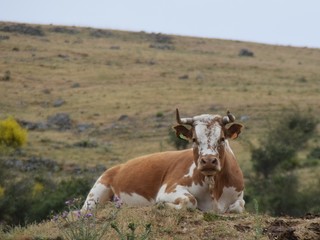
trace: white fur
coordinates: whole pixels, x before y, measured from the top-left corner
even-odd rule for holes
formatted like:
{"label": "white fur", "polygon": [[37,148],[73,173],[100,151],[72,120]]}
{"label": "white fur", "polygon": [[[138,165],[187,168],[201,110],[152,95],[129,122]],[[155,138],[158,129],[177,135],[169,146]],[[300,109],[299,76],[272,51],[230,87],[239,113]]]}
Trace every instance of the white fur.
{"label": "white fur", "polygon": [[183,176],[185,177],[192,177],[195,169],[196,169],[196,166],[194,162],[192,162],[194,163],[190,166],[189,171],[186,175]]}
{"label": "white fur", "polygon": [[206,115],[202,115],[198,117],[199,119],[195,124],[195,131],[197,135],[198,143],[199,155],[218,155],[217,147],[219,138],[220,138],[222,129],[220,125],[216,122],[212,128],[208,128],[207,125],[209,122],[217,116]]}
{"label": "white fur", "polygon": [[85,202],[83,206],[83,209],[93,209],[96,205],[98,203],[103,202],[108,199],[106,199],[106,195],[110,189],[109,189],[103,184],[102,184],[99,182],[100,178],[99,178],[90,191]]}
{"label": "white fur", "polygon": [[120,196],[119,196],[122,202],[131,206],[146,206],[151,205],[155,203],[155,201],[153,200],[150,201],[142,196],[135,193],[130,193],[130,194],[122,192],[120,192]]}
{"label": "white fur", "polygon": [[212,200],[212,198],[208,189],[208,184],[204,183],[203,185],[194,184],[194,182],[191,187],[188,187],[188,191],[194,196],[196,197],[198,205],[197,207],[201,210],[204,211],[208,211],[212,210],[213,205]]}
{"label": "white fur", "polygon": [[213,207],[214,211],[218,213],[233,212],[237,213],[241,213],[244,209],[244,205],[245,203],[243,199],[243,191],[239,192],[233,187],[223,187],[223,192],[221,196],[218,200],[214,200]]}
{"label": "white fur", "polygon": [[[172,207],[178,209],[180,209],[184,207],[189,208],[197,208],[197,203],[195,204],[190,201],[189,197],[192,195],[185,187],[178,185],[176,187],[173,192],[167,193],[166,190],[167,186],[165,183],[160,189],[157,196],[156,201],[157,202],[163,202]],[[174,203],[177,199],[181,200],[179,204]]]}

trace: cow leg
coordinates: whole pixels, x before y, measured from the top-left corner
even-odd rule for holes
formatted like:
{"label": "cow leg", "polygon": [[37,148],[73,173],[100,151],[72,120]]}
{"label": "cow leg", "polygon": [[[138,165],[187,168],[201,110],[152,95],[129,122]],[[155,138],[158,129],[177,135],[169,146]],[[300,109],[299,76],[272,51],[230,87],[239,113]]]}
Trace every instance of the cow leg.
{"label": "cow leg", "polygon": [[114,194],[110,186],[106,186],[105,184],[101,183],[101,176],[96,182],[90,191],[82,208],[83,211],[95,208],[97,204],[101,205],[107,201],[111,200]]}
{"label": "cow leg", "polygon": [[168,192],[165,185],[160,190],[156,200],[156,202],[162,202],[171,207],[177,209],[185,208],[196,209],[197,207],[197,201],[196,199],[189,191],[178,186],[172,191]]}
{"label": "cow leg", "polygon": [[234,203],[229,206],[228,211],[228,212],[233,213],[241,213],[243,212],[245,208],[244,209],[245,201],[242,199],[238,199],[238,200],[234,202]]}
{"label": "cow leg", "polygon": [[236,201],[229,206],[227,212],[234,213],[241,213],[243,212],[245,208],[244,209],[245,201],[243,199],[243,192],[241,192]]}

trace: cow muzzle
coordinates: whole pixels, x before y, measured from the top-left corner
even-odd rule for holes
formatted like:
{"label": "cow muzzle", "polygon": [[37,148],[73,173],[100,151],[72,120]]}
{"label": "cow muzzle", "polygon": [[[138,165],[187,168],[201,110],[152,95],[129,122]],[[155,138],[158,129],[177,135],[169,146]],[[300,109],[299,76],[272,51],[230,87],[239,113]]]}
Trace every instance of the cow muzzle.
{"label": "cow muzzle", "polygon": [[219,157],[214,155],[203,155],[205,156],[200,156],[198,162],[198,168],[201,172],[203,174],[206,176],[210,176],[214,175],[221,170],[221,167]]}

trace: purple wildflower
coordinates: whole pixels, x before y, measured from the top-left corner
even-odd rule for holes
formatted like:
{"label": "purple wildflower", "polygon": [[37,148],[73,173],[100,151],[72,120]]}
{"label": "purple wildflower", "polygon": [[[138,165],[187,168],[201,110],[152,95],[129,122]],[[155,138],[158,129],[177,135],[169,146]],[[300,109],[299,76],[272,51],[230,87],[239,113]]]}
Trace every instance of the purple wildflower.
{"label": "purple wildflower", "polygon": [[94,215],[92,213],[88,213],[84,216],[87,218],[90,218]]}
{"label": "purple wildflower", "polygon": [[80,218],[81,216],[81,211],[79,210],[75,213],[77,214],[77,218]]}
{"label": "purple wildflower", "polygon": [[73,204],[74,202],[73,198],[72,200],[68,200],[64,203],[68,206],[69,206]]}
{"label": "purple wildflower", "polygon": [[61,216],[61,217],[65,219],[66,217],[67,219],[68,213],[67,211],[66,211],[64,211]]}
{"label": "purple wildflower", "polygon": [[120,208],[121,207],[123,203],[120,197],[116,196],[114,196],[113,201],[115,202],[115,206],[116,208]]}
{"label": "purple wildflower", "polygon": [[59,218],[59,215],[55,215],[52,220],[55,222],[57,222]]}

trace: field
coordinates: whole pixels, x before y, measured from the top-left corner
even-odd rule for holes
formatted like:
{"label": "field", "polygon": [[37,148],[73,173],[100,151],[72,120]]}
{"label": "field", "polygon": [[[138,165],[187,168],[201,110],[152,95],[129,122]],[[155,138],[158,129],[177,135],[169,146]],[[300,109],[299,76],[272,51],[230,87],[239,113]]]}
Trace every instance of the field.
{"label": "field", "polygon": [[[77,167],[86,168],[102,165],[106,168],[134,157],[154,152],[175,149],[168,141],[168,134],[175,121],[174,109],[179,108],[181,115],[189,117],[204,113],[223,114],[229,109],[246,128],[237,141],[230,142],[246,177],[251,174],[250,151],[253,146],[258,146],[265,133],[281,118],[282,114],[294,109],[303,112],[311,112],[318,117],[320,110],[320,49],[302,48],[268,45],[245,42],[166,35],[158,33],[131,32],[59,26],[39,26],[0,22],[0,120],[12,115],[28,128],[28,144],[22,149],[24,158],[36,157],[54,160],[66,169]],[[250,226],[249,235],[233,229],[232,235],[225,235],[225,239],[237,239],[238,233],[244,239],[254,239],[255,233],[253,224],[258,216],[248,214],[241,217],[228,216],[224,219],[219,219],[219,228],[228,229],[229,225],[243,224],[242,220]],[[208,221],[203,222],[203,214],[187,212],[163,217],[181,218],[176,225],[184,231],[180,221],[185,222],[187,233],[192,228],[199,228],[201,224],[217,225]],[[301,176],[310,182],[319,173],[319,165],[315,168],[300,169]],[[305,150],[298,155],[303,158],[312,147],[319,145],[320,138],[318,133],[310,142],[306,143]],[[171,229],[167,235],[160,239],[189,239],[176,229]],[[221,235],[210,236],[205,233],[208,226],[201,228],[202,239],[221,239]],[[270,225],[275,219],[266,216],[262,225]],[[64,122],[51,122],[60,114],[64,115]],[[238,53],[246,49],[253,57]],[[298,222],[310,227],[303,219],[291,221]],[[169,238],[170,231],[177,234],[177,238]],[[144,209],[140,211],[156,211],[151,209]]]}

